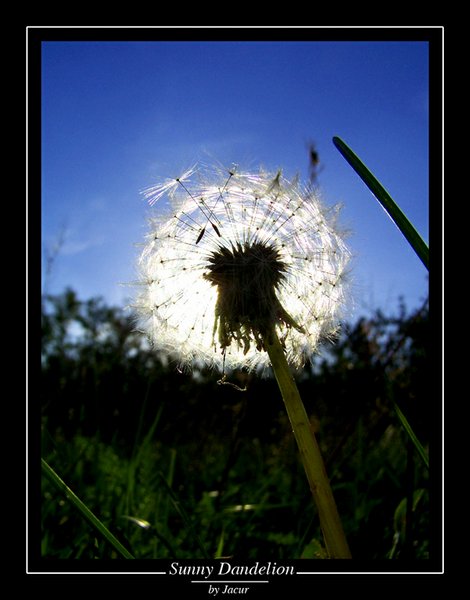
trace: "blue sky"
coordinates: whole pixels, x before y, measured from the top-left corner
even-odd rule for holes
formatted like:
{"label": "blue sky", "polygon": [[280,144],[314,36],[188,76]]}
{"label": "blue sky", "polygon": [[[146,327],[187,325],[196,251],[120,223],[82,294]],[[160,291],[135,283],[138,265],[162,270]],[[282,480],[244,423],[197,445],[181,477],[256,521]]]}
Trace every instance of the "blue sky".
{"label": "blue sky", "polygon": [[244,167],[282,168],[285,174],[308,178],[308,142],[314,141],[322,165],[318,180],[326,204],[343,203],[342,223],[352,231],[349,241],[354,257],[352,277],[356,315],[378,308],[395,312],[401,295],[410,309],[421,305],[428,292],[427,272],[393,223],[331,142],[337,134],[357,153],[392,195],[427,242],[429,213],[428,166],[428,46],[426,42],[175,42],[51,42],[42,43],[42,251],[45,258],[60,244],[49,274],[43,265],[43,291],[58,293],[69,285],[84,299],[101,294],[111,304],[125,304],[135,290],[122,284],[136,279],[135,264],[150,212],[140,191],[163,178],[175,176],[197,160],[236,163]]}

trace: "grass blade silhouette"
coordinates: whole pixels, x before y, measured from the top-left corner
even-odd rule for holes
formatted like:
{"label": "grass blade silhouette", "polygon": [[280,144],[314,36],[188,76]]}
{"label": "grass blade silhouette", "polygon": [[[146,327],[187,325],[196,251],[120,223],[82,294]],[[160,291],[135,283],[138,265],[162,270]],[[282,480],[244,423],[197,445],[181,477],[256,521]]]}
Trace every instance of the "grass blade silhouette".
{"label": "grass blade silhouette", "polygon": [[341,138],[334,136],[333,142],[338,150],[361,178],[378,200],[405,237],[416,253],[426,268],[429,269],[429,248],[409,220],[382,185],[358,157]]}
{"label": "grass blade silhouette", "polygon": [[57,474],[44,459],[41,459],[42,472],[52,484],[64,494],[66,498],[82,515],[104,538],[123,558],[130,559],[135,558],[119,541],[108,529],[80,499],[76,495]]}

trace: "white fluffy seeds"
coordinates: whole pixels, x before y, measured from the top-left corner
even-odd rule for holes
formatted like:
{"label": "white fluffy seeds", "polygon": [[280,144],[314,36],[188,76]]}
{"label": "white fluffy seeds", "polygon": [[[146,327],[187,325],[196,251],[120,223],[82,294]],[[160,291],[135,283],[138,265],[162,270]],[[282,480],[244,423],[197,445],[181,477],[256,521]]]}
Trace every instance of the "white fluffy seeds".
{"label": "white fluffy seeds", "polygon": [[[344,278],[350,255],[335,222],[336,209],[326,211],[315,192],[302,188],[297,180],[287,181],[281,174],[253,173],[217,170],[203,174],[191,168],[181,177],[150,188],[143,192],[151,205],[167,195],[172,210],[168,217],[157,216],[151,219],[146,244],[139,261],[142,289],[136,304],[141,323],[156,349],[175,357],[181,367],[202,363],[219,369],[244,368],[250,370],[269,365],[269,359],[259,342],[269,322],[275,327],[284,345],[288,360],[295,368],[303,365],[314,353],[321,339],[335,335],[344,302]],[[259,318],[253,311],[253,306],[261,306]],[[249,271],[243,274],[244,264],[249,264]],[[275,308],[267,310],[267,302]],[[278,264],[271,259],[277,256]]]}

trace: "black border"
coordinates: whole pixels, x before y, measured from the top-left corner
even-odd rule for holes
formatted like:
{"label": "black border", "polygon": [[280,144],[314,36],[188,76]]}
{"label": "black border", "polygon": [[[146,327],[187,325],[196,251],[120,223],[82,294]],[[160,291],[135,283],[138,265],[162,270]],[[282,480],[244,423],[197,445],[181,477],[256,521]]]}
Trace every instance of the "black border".
{"label": "black border", "polygon": [[310,27],[304,25],[280,26],[238,26],[234,25],[217,27],[205,26],[180,26],[134,27],[130,26],[62,27],[37,27],[30,25],[27,31],[28,40],[31,45],[42,42],[63,41],[106,42],[161,41],[202,41],[219,41],[223,42],[238,41],[244,42],[257,41],[267,42],[272,41],[286,42],[318,41],[341,42],[362,41],[366,42],[377,41],[382,42],[393,41],[430,42],[437,45],[442,39],[442,30],[440,25],[433,27],[401,27],[397,26],[369,27],[314,26]]}
{"label": "black border", "polygon": [[[37,27],[30,25],[25,28],[27,47],[27,131],[28,289],[28,388],[31,392],[40,379],[40,336],[35,335],[36,325],[40,327],[41,263],[41,43],[55,41],[215,41],[277,41],[281,42],[298,41],[429,41],[430,81],[429,177],[430,203],[430,310],[434,340],[431,367],[437,385],[442,391],[442,222],[442,146],[443,46],[444,30],[442,25],[430,27],[323,27],[289,26],[171,27],[76,27]],[[40,521],[33,508],[40,506],[40,435],[38,425],[40,407],[28,402],[28,475],[27,562],[25,572],[29,575],[51,574],[58,575],[80,574],[95,579],[92,574],[101,574],[107,579],[110,573],[152,573],[156,571],[168,571],[171,561],[74,561],[44,560],[39,555]],[[340,573],[368,574],[378,578],[383,574],[441,574],[443,570],[442,522],[438,520],[432,534],[431,560],[408,563],[401,561],[329,561],[303,560],[278,563],[293,565],[296,571],[309,571],[322,575],[297,575],[293,577],[269,577],[270,582],[279,590],[291,590],[294,583],[315,586],[319,581],[326,582]],[[433,464],[442,467],[442,397],[437,393],[431,406],[435,415]],[[442,514],[442,468],[434,469],[431,484],[433,514]],[[194,598],[203,585],[197,591],[189,576],[154,575],[153,582],[164,580],[176,585],[177,592],[184,585]],[[216,564],[216,561],[180,560],[179,564]],[[255,561],[246,561],[244,565],[252,565]],[[201,595],[209,596],[205,588]]]}

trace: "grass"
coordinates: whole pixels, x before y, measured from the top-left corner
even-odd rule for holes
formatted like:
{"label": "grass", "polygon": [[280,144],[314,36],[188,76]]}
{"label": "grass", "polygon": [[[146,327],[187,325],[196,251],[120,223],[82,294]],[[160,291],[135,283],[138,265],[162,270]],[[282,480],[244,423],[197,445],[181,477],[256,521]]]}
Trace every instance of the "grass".
{"label": "grass", "polygon": [[[60,463],[73,487],[80,490],[83,502],[100,517],[103,527],[109,528],[126,548],[137,558],[209,558],[243,553],[246,557],[257,558],[261,542],[266,555],[286,558],[298,553],[299,536],[292,533],[298,528],[293,519],[284,520],[292,512],[298,515],[304,503],[292,500],[288,493],[293,483],[290,476],[278,478],[274,472],[262,473],[261,465],[253,462],[253,456],[246,447],[237,467],[244,475],[228,482],[226,490],[212,489],[217,478],[217,469],[211,469],[210,460],[205,460],[202,479],[190,473],[194,469],[183,449],[178,452],[163,447],[155,440],[143,440],[139,448],[139,458],[123,459],[116,447],[104,444],[97,439],[76,437],[66,448],[68,466],[58,459],[58,447],[50,459]],[[47,478],[43,483],[43,556],[59,558],[117,558],[122,555],[103,533],[87,523],[69,500]],[[184,484],[180,476],[175,478],[175,471],[189,473]],[[258,444],[254,443],[250,450],[262,454]],[[313,510],[305,506],[306,513],[313,517]],[[278,519],[282,516],[284,523],[280,527]],[[226,449],[220,446],[219,450],[222,454]]]}
{"label": "grass", "polygon": [[[163,438],[164,415],[157,408],[155,419],[159,424],[151,423],[129,457],[118,440],[103,442],[98,434],[92,438],[78,435],[67,441],[56,434],[53,445],[48,435],[43,453],[61,477],[129,553],[136,558],[154,559],[232,557],[240,559],[284,560],[302,557],[322,558],[325,554],[317,516],[287,421],[272,422],[278,431],[271,443],[245,432],[234,441],[215,431],[198,445],[192,440],[173,449]],[[353,552],[361,558],[399,557],[399,545],[396,539],[396,512],[406,497],[402,475],[406,461],[406,439],[400,428],[390,424],[376,437],[370,422],[360,419],[331,468],[330,479]],[[53,558],[122,558],[122,553],[90,523],[48,478],[43,478],[42,556]],[[421,502],[417,509],[418,556],[427,557],[427,515]],[[426,489],[426,477],[420,474],[419,487]],[[327,456],[330,450],[323,445]]]}
{"label": "grass", "polygon": [[116,552],[124,558],[129,559],[135,558],[128,551],[100,520],[76,495],[57,474],[44,459],[41,459],[42,474],[46,477],[63,493],[65,498],[73,505],[84,518],[112,547]]}

